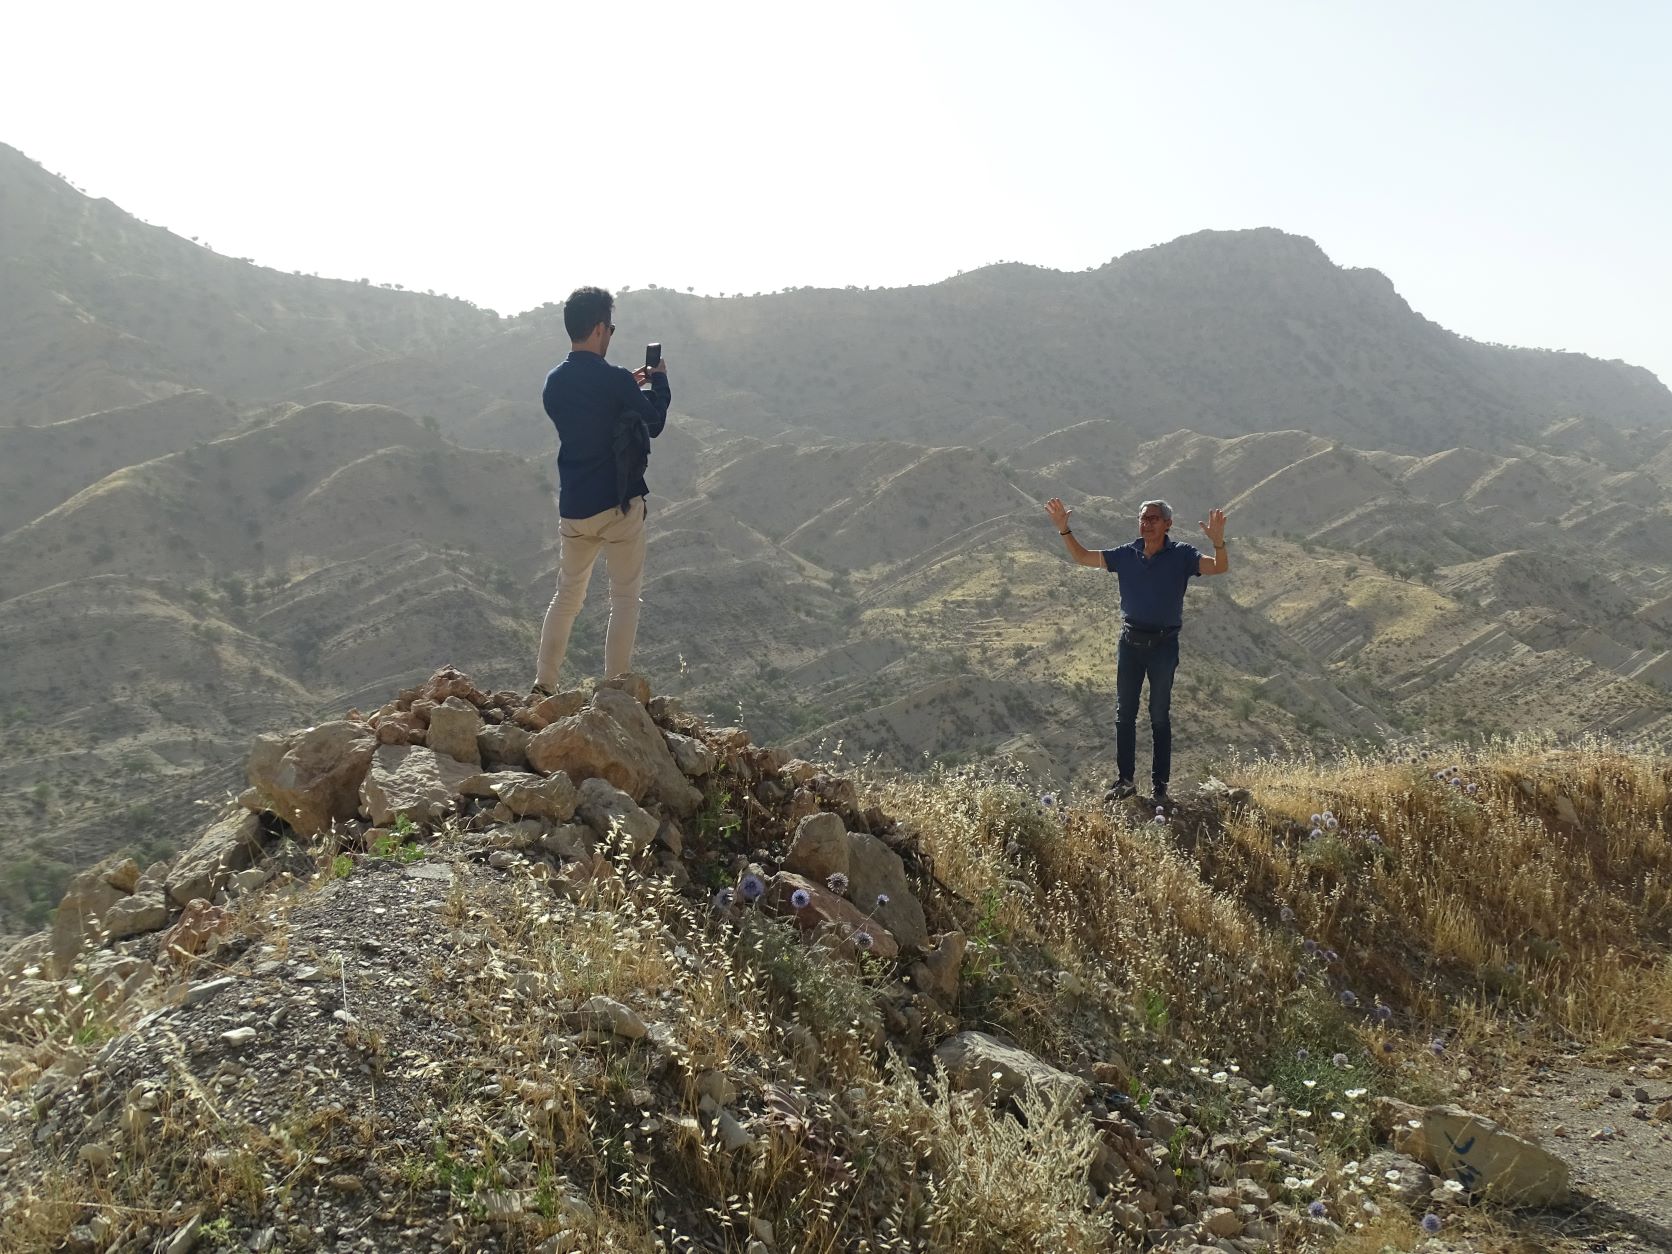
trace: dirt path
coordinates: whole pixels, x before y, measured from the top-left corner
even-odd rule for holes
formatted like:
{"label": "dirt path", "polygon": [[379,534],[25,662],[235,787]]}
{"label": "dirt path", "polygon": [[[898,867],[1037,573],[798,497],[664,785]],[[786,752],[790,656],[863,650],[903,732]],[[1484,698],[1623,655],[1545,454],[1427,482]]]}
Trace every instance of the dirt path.
{"label": "dirt path", "polygon": [[1573,1208],[1524,1217],[1518,1227],[1535,1249],[1555,1251],[1657,1252],[1672,1253],[1672,1118],[1655,1116],[1672,1097],[1672,1041],[1652,1037],[1607,1060],[1559,1058],[1520,1077],[1505,1100],[1507,1117],[1516,1128],[1531,1134],[1570,1164],[1576,1197]]}

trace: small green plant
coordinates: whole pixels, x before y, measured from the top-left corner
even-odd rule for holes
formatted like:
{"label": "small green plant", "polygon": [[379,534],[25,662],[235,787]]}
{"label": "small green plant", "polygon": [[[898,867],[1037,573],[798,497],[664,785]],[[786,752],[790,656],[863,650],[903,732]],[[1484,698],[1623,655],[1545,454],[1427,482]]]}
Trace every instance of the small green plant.
{"label": "small green plant", "polygon": [[332,860],[330,866],[330,875],[336,879],[346,879],[352,874],[354,867],[354,860],[349,854],[338,854]]}
{"label": "small green plant", "polygon": [[1162,1035],[1166,1032],[1170,1018],[1165,996],[1159,990],[1147,989],[1142,994],[1142,1011],[1145,1023],[1149,1030],[1156,1035]]}

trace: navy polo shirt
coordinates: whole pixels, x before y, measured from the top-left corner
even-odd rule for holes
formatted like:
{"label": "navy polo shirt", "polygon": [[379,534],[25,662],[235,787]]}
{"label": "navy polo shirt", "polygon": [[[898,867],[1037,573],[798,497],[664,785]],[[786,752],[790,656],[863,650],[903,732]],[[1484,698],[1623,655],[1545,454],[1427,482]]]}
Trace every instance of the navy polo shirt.
{"label": "navy polo shirt", "polygon": [[1200,575],[1201,551],[1192,545],[1167,538],[1153,557],[1145,555],[1142,538],[1115,549],[1103,550],[1101,555],[1106,569],[1118,576],[1123,620],[1138,627],[1148,629],[1181,627],[1184,596],[1190,578]]}
{"label": "navy polo shirt", "polygon": [[[650,375],[650,391],[642,391],[629,370],[607,363],[599,354],[576,349],[548,375],[542,393],[543,405],[558,434],[559,515],[571,519],[584,519],[618,506],[613,437],[616,418],[624,411],[636,411],[653,439],[663,431],[672,394],[665,373]],[[642,476],[629,487],[629,496],[643,496],[649,492]]]}

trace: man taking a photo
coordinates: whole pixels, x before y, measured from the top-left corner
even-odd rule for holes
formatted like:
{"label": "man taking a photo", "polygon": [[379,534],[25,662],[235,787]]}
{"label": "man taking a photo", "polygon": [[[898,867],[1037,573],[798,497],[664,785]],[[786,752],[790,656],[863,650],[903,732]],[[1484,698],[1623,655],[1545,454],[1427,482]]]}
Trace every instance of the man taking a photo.
{"label": "man taking a photo", "polygon": [[1118,576],[1123,621],[1117,652],[1116,697],[1117,779],[1105,799],[1120,800],[1135,794],[1136,719],[1141,690],[1146,678],[1149,684],[1148,708],[1153,737],[1152,779],[1157,803],[1166,801],[1171,765],[1170,701],[1179,652],[1184,597],[1191,577],[1223,574],[1230,568],[1224,542],[1225,512],[1215,507],[1200,527],[1212,545],[1212,556],[1168,537],[1174,513],[1165,500],[1144,501],[1139,514],[1139,539],[1118,548],[1103,550],[1086,549],[1072,532],[1069,509],[1055,497],[1044,508],[1064,540],[1069,555],[1078,565],[1099,567]]}
{"label": "man taking a photo", "polygon": [[613,296],[599,287],[581,287],[570,295],[562,312],[572,351],[547,377],[541,398],[558,434],[560,540],[558,585],[543,622],[533,694],[541,697],[555,692],[573,624],[582,606],[595,561],[602,552],[609,576],[610,611],[605,646],[605,677],[629,671],[636,634],[645,552],[646,484],[643,476],[651,439],[663,431],[671,398],[665,361],[632,371],[605,363],[613,332]]}

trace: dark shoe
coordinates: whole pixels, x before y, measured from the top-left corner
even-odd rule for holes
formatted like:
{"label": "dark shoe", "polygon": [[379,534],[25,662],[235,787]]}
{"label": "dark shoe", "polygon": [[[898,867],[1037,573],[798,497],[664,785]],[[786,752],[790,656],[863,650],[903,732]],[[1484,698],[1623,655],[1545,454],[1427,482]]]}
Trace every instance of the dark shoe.
{"label": "dark shoe", "polygon": [[529,697],[529,701],[536,702],[551,697],[553,693],[540,684],[536,683],[531,686]]}
{"label": "dark shoe", "polygon": [[1125,800],[1136,795],[1135,785],[1130,780],[1117,780],[1104,794],[1104,802],[1117,802]]}
{"label": "dark shoe", "polygon": [[1168,791],[1168,785],[1164,783],[1154,785],[1153,790],[1153,798],[1157,805],[1165,804],[1169,800]]}

